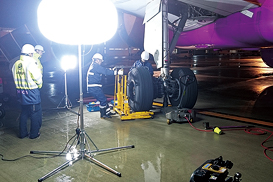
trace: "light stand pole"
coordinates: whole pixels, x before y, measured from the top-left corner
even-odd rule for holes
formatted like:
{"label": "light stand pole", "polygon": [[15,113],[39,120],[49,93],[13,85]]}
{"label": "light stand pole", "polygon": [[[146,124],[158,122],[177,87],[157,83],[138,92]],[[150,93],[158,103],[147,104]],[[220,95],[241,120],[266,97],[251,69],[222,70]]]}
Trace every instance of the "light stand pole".
{"label": "light stand pole", "polygon": [[[64,73],[65,83],[65,94],[61,101],[60,102],[57,107],[58,109],[65,108],[70,109],[72,107],[72,103],[70,101],[68,97],[67,88],[67,74],[66,69]],[[60,107],[60,106],[63,101],[65,101],[65,105],[62,107]]]}
{"label": "light stand pole", "polygon": [[78,52],[79,68],[79,79],[80,95],[80,132],[81,130],[80,137],[81,135],[80,140],[80,153],[82,154],[82,158],[84,157],[84,153],[85,145],[85,141],[84,134],[85,136],[84,126],[83,109],[83,98],[82,81],[82,61],[81,57],[82,59],[81,49],[81,45],[78,45]]}
{"label": "light stand pole", "polygon": [[[64,153],[65,148],[62,152],[50,151],[30,151],[31,154],[55,154],[55,157],[66,153],[67,160],[66,162],[39,179],[37,180],[41,182],[77,161],[81,159],[86,159],[117,175],[117,176],[121,177],[121,173],[116,171],[95,159],[93,153],[115,150],[129,148],[134,148],[134,145],[112,148],[99,150],[95,144],[84,130],[83,107],[82,76],[82,60],[81,45],[90,45],[102,43],[113,37],[116,32],[118,25],[118,16],[116,8],[111,0],[102,0],[98,1],[94,0],[69,0],[71,1],[63,0],[47,0],[45,1],[41,1],[38,7],[37,12],[38,26],[43,35],[50,40],[58,43],[78,46],[79,74],[80,100],[80,111],[78,115],[80,116],[80,127],[76,128],[76,133],[69,141],[69,142],[74,138],[72,143]],[[91,151],[88,139],[92,143],[96,150]],[[101,28],[98,29],[94,29],[94,24]],[[92,11],[90,11],[90,7],[92,7]],[[63,6],[64,3],[67,6]],[[79,150],[76,150],[78,146]],[[101,31],[106,30],[108,31]]]}
{"label": "light stand pole", "polygon": [[[64,56],[61,61],[61,66],[64,71],[65,93],[64,97],[62,99],[59,104],[58,103],[57,109],[67,109],[71,112],[78,115],[79,117],[79,113],[76,112],[71,109],[72,108],[72,104],[69,99],[68,97],[67,82],[67,70],[70,69],[74,68],[75,67],[70,65],[75,65],[76,61],[76,56],[72,56],[66,55],[68,56]],[[63,106],[59,106],[64,102],[65,105]]]}
{"label": "light stand pole", "polygon": [[[120,177],[121,177],[121,173],[114,170],[106,165],[95,159],[93,153],[108,151],[122,149],[130,148],[134,148],[134,145],[120,147],[104,149],[98,149],[96,145],[85,131],[84,129],[83,108],[83,101],[82,80],[82,66],[81,55],[82,57],[81,50],[81,45],[78,45],[78,49],[79,69],[79,76],[80,98],[80,128],[77,128],[74,137],[77,136],[73,141],[71,146],[68,148],[67,152],[45,151],[30,151],[30,154],[55,154],[57,155],[66,154],[67,158],[67,161],[61,165],[45,175],[39,179],[38,178],[38,182],[41,182],[57,173],[63,169],[71,165],[75,162],[80,160],[81,159],[86,159],[113,173]],[[88,140],[93,144],[96,149],[96,150],[91,151],[90,148],[90,144],[89,146]],[[79,146],[79,150],[74,150],[78,147],[76,146]],[[87,145],[88,149],[87,151],[86,147]],[[72,146],[75,144],[75,147]]]}

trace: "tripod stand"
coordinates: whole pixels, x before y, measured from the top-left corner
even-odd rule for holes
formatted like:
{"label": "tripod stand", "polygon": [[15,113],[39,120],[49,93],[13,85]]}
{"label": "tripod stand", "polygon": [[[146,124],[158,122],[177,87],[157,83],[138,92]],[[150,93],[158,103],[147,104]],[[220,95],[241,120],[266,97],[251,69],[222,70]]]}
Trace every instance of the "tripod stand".
{"label": "tripod stand", "polygon": [[[83,112],[83,102],[82,81],[82,70],[81,51],[81,47],[82,46],[78,45],[78,51],[79,57],[78,55],[79,63],[79,74],[80,96],[80,128],[76,128],[76,135],[73,136],[77,136],[74,140],[71,146],[69,147],[67,152],[45,151],[30,151],[30,154],[58,154],[56,155],[66,154],[67,158],[67,161],[42,177],[38,179],[38,182],[44,181],[46,179],[52,176],[61,170],[78,161],[81,159],[87,159],[105,169],[115,174],[120,177],[121,177],[121,173],[114,170],[106,165],[95,159],[93,153],[108,151],[122,149],[130,148],[134,148],[134,145],[120,147],[104,149],[98,149],[94,142],[91,139],[84,129]],[[88,144],[88,140],[93,144],[96,149],[96,150],[91,151],[90,149],[90,145]],[[88,150],[84,147],[88,146]],[[79,150],[75,149],[79,146]],[[77,144],[74,147],[73,144]]]}
{"label": "tripod stand", "polygon": [[[57,155],[66,154],[66,157],[67,161],[42,177],[38,179],[38,182],[39,182],[43,181],[57,173],[63,169],[71,165],[81,159],[86,159],[115,174],[120,177],[121,177],[121,173],[115,170],[95,159],[93,154],[95,153],[109,151],[123,149],[130,148],[134,148],[134,145],[120,147],[104,149],[98,149],[98,148],[89,136],[84,130],[82,127],[81,129],[77,128],[76,131],[76,135],[74,135],[75,139],[73,141],[71,145],[68,149],[67,152],[49,151],[30,151],[30,154],[53,154]],[[96,150],[91,151],[90,148],[90,144],[89,146],[88,140],[92,143]],[[78,145],[80,148],[78,151],[76,148]],[[86,145],[88,148],[88,150],[85,149]]]}
{"label": "tripod stand", "polygon": [[[61,101],[60,102],[57,107],[57,109],[67,109],[75,114],[79,115],[78,113],[72,110],[71,111],[72,105],[72,104],[68,97],[67,86],[67,72],[66,69],[64,74],[65,82],[65,94]],[[60,107],[60,106],[63,102],[64,100],[65,104],[63,107]]]}
{"label": "tripod stand", "polygon": [[[72,107],[72,103],[70,101],[68,97],[67,88],[67,76],[66,69],[64,74],[65,82],[65,95],[64,96],[58,105],[57,108],[71,108]],[[60,106],[63,101],[65,101],[65,105],[62,107],[60,107]]]}

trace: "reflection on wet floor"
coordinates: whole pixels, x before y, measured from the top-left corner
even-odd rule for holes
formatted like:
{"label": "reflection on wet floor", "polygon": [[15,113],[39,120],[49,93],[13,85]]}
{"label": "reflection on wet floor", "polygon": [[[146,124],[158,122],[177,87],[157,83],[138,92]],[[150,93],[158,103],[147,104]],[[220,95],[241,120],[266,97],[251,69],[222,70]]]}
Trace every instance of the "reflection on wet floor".
{"label": "reflection on wet floor", "polygon": [[[197,101],[196,107],[199,109],[211,109],[215,111],[238,115],[242,115],[246,117],[253,117],[256,119],[262,119],[270,121],[272,116],[270,109],[272,108],[271,99],[271,89],[273,78],[273,69],[264,64],[260,57],[233,58],[212,56],[196,56],[192,58],[176,60],[172,60],[171,69],[178,67],[191,67],[197,77],[199,90],[199,99],[207,100],[207,106],[203,108],[199,106]],[[61,102],[64,95],[64,72],[59,68],[48,63],[44,65],[44,82],[42,90],[41,88],[42,101],[42,105],[44,109],[56,108]],[[79,98],[78,69],[67,71],[67,82],[68,96],[73,105],[77,106]],[[8,93],[14,102],[15,90],[11,74],[5,66],[1,66],[1,71],[0,75],[4,83],[4,93]],[[107,94],[113,94],[114,84],[114,79],[106,76],[104,89]],[[88,93],[86,93],[85,78],[85,72],[83,75],[83,91],[84,97],[89,97]],[[218,101],[223,104],[215,106],[211,98]],[[153,68],[156,70],[155,63]]]}
{"label": "reflection on wet floor", "polygon": [[[230,160],[235,164],[230,171],[230,175],[240,171],[243,175],[243,181],[255,181],[272,182],[272,162],[265,157],[260,143],[267,138],[270,134],[258,136],[246,134],[242,130],[228,131],[223,135],[219,135],[212,132],[202,132],[195,130],[187,123],[175,123],[168,125],[163,113],[156,113],[155,118],[147,120],[142,119],[122,122],[117,114],[110,120],[99,119],[99,112],[88,112],[84,106],[84,123],[85,131],[100,149],[130,145],[136,145],[134,149],[98,154],[93,157],[109,166],[122,173],[122,178],[118,177],[109,172],[86,160],[80,160],[67,168],[46,180],[50,182],[85,181],[114,181],[123,182],[134,181],[145,182],[173,181],[189,181],[192,172],[207,160],[223,156],[224,160]],[[199,56],[195,59],[188,59],[174,60],[171,68],[185,66],[190,66],[195,73],[198,80],[199,90],[198,99],[195,108],[196,110],[237,116],[270,122],[272,115],[272,97],[273,69],[269,68],[262,63],[260,59],[254,58],[235,59],[203,57]],[[45,66],[44,85],[42,89],[43,123],[41,130],[41,136],[38,140],[21,139],[17,138],[19,110],[20,106],[14,97],[14,87],[12,83],[11,74],[3,75],[0,70],[0,75],[5,81],[5,92],[10,94],[10,101],[3,104],[7,112],[5,118],[0,121],[0,153],[4,155],[4,158],[11,159],[29,154],[30,150],[62,151],[69,140],[76,132],[79,122],[77,115],[64,109],[57,109],[64,95],[64,75],[60,69],[49,69]],[[20,181],[24,182],[35,181],[66,161],[65,157],[35,159],[27,157],[15,162],[0,161],[0,177],[5,181]],[[210,126],[234,126],[249,125],[249,121],[241,122],[202,114],[198,114],[197,121],[193,123],[195,127],[203,129],[203,122],[209,122]],[[78,112],[79,87],[78,82],[78,70],[73,70],[67,74],[68,78],[68,95],[73,105],[73,111]],[[112,78],[106,78],[106,93],[113,87]],[[85,98],[88,95],[83,88]],[[267,129],[268,127],[257,125]],[[267,146],[272,145],[268,141]]]}
{"label": "reflection on wet floor", "polygon": [[[260,57],[233,58],[212,56],[196,56],[192,58],[176,60],[172,60],[171,69],[178,67],[191,67],[197,77],[199,90],[199,98],[202,97],[202,100],[207,101],[207,106],[204,108],[200,108],[197,101],[196,107],[199,109],[211,109],[215,111],[239,115],[243,114],[246,117],[253,117],[256,119],[262,119],[271,121],[272,115],[270,111],[271,107],[271,91],[270,87],[272,86],[273,74],[272,68],[270,68],[264,64]],[[56,108],[61,102],[64,95],[64,72],[56,66],[52,70],[52,66],[47,68],[50,64],[45,64],[44,83],[41,91],[42,97],[42,105],[44,109],[49,109]],[[67,77],[68,96],[73,105],[77,106],[79,98],[78,77],[78,70],[68,70]],[[15,94],[15,90],[11,75],[11,72],[7,72],[7,68],[1,66],[1,77],[4,83],[5,81],[4,92],[14,98]],[[109,77],[104,80],[106,83],[104,89],[107,94],[113,94],[114,84],[114,79]],[[210,98],[223,102],[221,105],[215,106]],[[83,84],[84,97],[89,97],[88,93],[86,93],[86,86]],[[85,76],[83,76],[83,83],[85,83]],[[153,65],[155,70],[156,70],[155,65]]]}
{"label": "reflection on wet floor", "polygon": [[253,114],[258,115],[266,115],[270,117],[273,117],[273,112],[271,112],[273,105],[273,86],[272,86],[265,88],[259,95],[254,104],[252,110]]}
{"label": "reflection on wet floor", "polygon": [[[258,119],[265,120],[270,122],[272,115],[270,111],[273,106],[270,106],[270,100],[261,99],[263,94],[267,92],[267,88],[271,87],[273,82],[273,69],[264,64],[261,58],[259,57],[229,58],[223,57],[197,56],[190,59],[174,60],[171,65],[176,67],[183,66],[190,66],[196,75],[198,81],[199,93],[198,99],[207,102],[206,106],[199,106],[198,101],[195,107],[199,109],[207,109],[212,111],[219,112]],[[183,61],[182,66],[181,61]]]}

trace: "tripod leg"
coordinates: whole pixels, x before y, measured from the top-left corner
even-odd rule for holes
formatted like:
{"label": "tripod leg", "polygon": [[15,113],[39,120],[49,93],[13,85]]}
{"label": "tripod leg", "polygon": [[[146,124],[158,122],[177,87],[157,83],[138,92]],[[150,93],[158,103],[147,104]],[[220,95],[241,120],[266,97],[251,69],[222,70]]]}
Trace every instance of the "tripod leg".
{"label": "tripod leg", "polygon": [[100,150],[98,148],[92,140],[86,132],[85,134],[94,146],[96,149],[96,150]]}
{"label": "tripod leg", "polygon": [[62,155],[66,155],[67,153],[68,152],[54,151],[30,151],[30,154],[53,154]]}
{"label": "tripod leg", "polygon": [[71,163],[73,163],[77,161],[82,157],[80,156],[77,157],[77,158],[70,160],[67,161],[61,165],[50,172],[44,176],[38,179],[38,182],[41,182],[57,173],[63,169],[69,166],[69,163],[73,162]]}
{"label": "tripod leg", "polygon": [[135,146],[133,145],[128,146],[116,147],[114,148],[102,149],[95,151],[91,151],[91,153],[101,152],[115,150],[123,149],[130,148],[135,148]]}
{"label": "tripod leg", "polygon": [[75,142],[78,138],[79,137],[75,137],[78,135],[74,135],[69,141],[73,139],[74,137],[74,139],[71,145],[68,149],[67,151],[69,151],[67,152],[63,150],[64,151],[30,151],[30,154],[52,154],[61,155],[65,155],[69,152],[72,146],[73,146]]}
{"label": "tripod leg", "polygon": [[75,111],[74,112],[71,108],[67,107],[68,110],[73,113],[79,116],[81,115]]}
{"label": "tripod leg", "polygon": [[65,108],[65,106],[61,107],[60,106],[64,99],[65,99],[65,95],[59,103],[57,107],[58,109],[63,108]]}
{"label": "tripod leg", "polygon": [[89,156],[86,154],[85,153],[85,157],[86,157],[92,161],[93,162],[104,168],[113,173],[120,177],[121,177],[121,173],[118,172],[104,164],[94,158]]}

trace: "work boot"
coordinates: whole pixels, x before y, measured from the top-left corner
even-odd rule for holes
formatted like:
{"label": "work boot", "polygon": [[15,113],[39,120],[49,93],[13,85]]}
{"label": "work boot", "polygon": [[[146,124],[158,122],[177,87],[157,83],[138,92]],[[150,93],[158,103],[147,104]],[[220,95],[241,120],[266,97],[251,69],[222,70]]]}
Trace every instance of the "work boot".
{"label": "work boot", "polygon": [[106,115],[106,108],[100,108],[100,117],[104,119],[107,118],[111,118],[111,116],[110,115]]}
{"label": "work boot", "polygon": [[110,106],[106,107],[106,115],[111,116],[111,115],[115,115],[117,113],[112,113],[110,107],[108,107]]}

